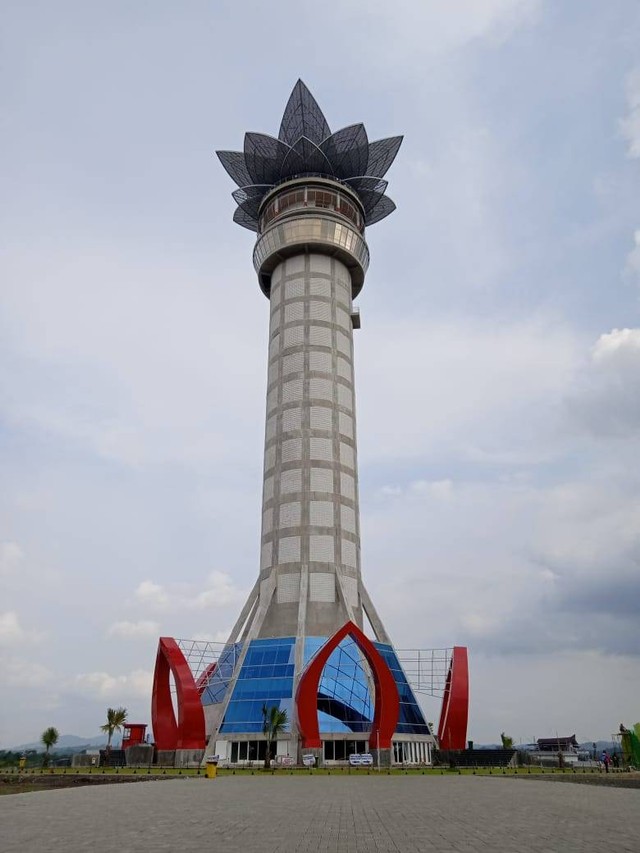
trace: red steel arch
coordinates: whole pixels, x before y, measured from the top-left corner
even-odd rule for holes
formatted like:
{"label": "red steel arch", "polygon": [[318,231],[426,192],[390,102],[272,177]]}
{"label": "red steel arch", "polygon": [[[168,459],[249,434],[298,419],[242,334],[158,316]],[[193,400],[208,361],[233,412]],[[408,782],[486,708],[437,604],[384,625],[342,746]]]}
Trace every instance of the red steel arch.
{"label": "red steel arch", "polygon": [[380,749],[389,749],[398,720],[400,707],[398,690],[390,669],[376,648],[355,623],[349,621],[332,636],[325,643],[307,665],[300,679],[296,693],[296,703],[298,723],[303,742],[303,748],[320,748],[322,744],[319,729],[317,705],[317,695],[322,672],[331,654],[345,637],[350,636],[362,651],[371,668],[375,689],[375,701],[372,734],[377,733],[377,743],[370,744]]}
{"label": "red steel arch", "polygon": [[[205,719],[199,692],[188,664],[175,640],[169,637],[161,637],[159,641],[154,676],[151,714],[153,731],[156,745],[159,750],[190,749],[205,749]],[[173,674],[177,693],[178,719],[176,722],[170,690],[169,673]]]}
{"label": "red steel arch", "polygon": [[446,681],[438,729],[438,739],[440,750],[464,750],[466,746],[469,702],[469,677],[467,647],[455,646],[453,650]]}

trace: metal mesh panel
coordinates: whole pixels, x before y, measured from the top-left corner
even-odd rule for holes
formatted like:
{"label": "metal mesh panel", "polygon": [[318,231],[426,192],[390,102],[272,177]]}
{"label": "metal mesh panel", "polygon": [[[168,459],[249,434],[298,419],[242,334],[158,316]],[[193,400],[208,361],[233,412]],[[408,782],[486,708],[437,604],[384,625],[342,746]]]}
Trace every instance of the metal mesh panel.
{"label": "metal mesh panel", "polygon": [[334,523],[334,512],[333,503],[329,501],[310,501],[310,525],[332,527]]}
{"label": "metal mesh panel", "polygon": [[351,382],[352,376],[351,364],[345,359],[340,356],[337,360],[337,372],[339,376]]}
{"label": "metal mesh panel", "polygon": [[333,480],[333,471],[329,469],[311,468],[310,475],[310,483],[311,491],[320,492],[331,493],[334,491]]}
{"label": "metal mesh panel", "polygon": [[301,415],[302,413],[300,408],[296,408],[292,409],[287,409],[282,412],[282,430],[285,432],[295,431],[301,429]]}
{"label": "metal mesh panel", "polygon": [[353,428],[353,420],[351,416],[343,412],[339,412],[338,419],[339,432],[344,435],[353,439],[354,435]]}
{"label": "metal mesh panel", "polygon": [[310,328],[309,339],[311,345],[316,346],[332,347],[331,331],[330,328],[312,325]]}
{"label": "metal mesh panel", "polygon": [[298,562],[300,559],[300,536],[294,536],[292,537],[284,537],[279,540],[278,549],[278,563],[281,564],[289,562]]}
{"label": "metal mesh panel", "polygon": [[333,535],[311,535],[309,538],[309,555],[310,561],[317,562],[333,562],[335,558],[334,539]]}
{"label": "metal mesh panel", "polygon": [[265,569],[271,567],[272,563],[272,542],[264,543],[261,550],[261,561],[260,563],[261,569]]}
{"label": "metal mesh panel", "polygon": [[340,462],[347,467],[355,469],[355,460],[354,451],[352,447],[344,443],[340,443]]}
{"label": "metal mesh panel", "polygon": [[285,493],[300,492],[302,488],[302,472],[298,469],[282,471],[280,478],[280,489],[281,493]]}
{"label": "metal mesh panel", "polygon": [[274,486],[274,479],[272,475],[264,479],[263,496],[264,501],[270,500],[273,496]]}
{"label": "metal mesh panel", "polygon": [[304,354],[301,352],[295,352],[287,355],[283,357],[282,361],[283,375],[295,372],[302,372],[304,369]]}
{"label": "metal mesh panel", "polygon": [[313,460],[317,460],[331,462],[333,459],[333,445],[331,439],[326,438],[310,437],[310,458]]}
{"label": "metal mesh panel", "polygon": [[356,532],[356,515],[354,509],[345,505],[341,505],[340,509],[341,515],[341,527],[348,532],[355,534]]}
{"label": "metal mesh panel", "polygon": [[313,371],[331,373],[332,369],[332,358],[330,353],[322,351],[311,351],[309,354],[309,369]]}
{"label": "metal mesh panel", "polygon": [[309,576],[309,599],[313,602],[320,602],[331,603],[335,602],[335,576],[333,573],[317,572],[312,572]]}
{"label": "metal mesh panel", "polygon": [[304,342],[304,325],[299,325],[284,329],[283,337],[283,345],[285,349],[292,346],[298,346]]}
{"label": "metal mesh panel", "polygon": [[357,551],[356,544],[350,540],[342,539],[342,563],[347,566],[355,568],[357,567]]}
{"label": "metal mesh panel", "polygon": [[332,317],[331,308],[331,304],[328,302],[323,302],[315,300],[311,300],[309,309],[310,313],[309,315],[312,320],[319,320],[331,322]]}
{"label": "metal mesh panel", "polygon": [[309,397],[317,399],[323,399],[331,401],[333,400],[333,383],[331,380],[317,377],[311,377],[309,381]]}
{"label": "metal mesh panel", "polygon": [[342,495],[351,500],[355,500],[355,485],[354,478],[350,475],[341,472],[340,477],[340,483],[341,485],[340,490]]}
{"label": "metal mesh panel", "polygon": [[358,599],[358,579],[347,576],[342,576],[342,582],[347,603],[353,607],[358,607],[359,602]]}
{"label": "metal mesh panel", "polygon": [[349,336],[339,331],[338,331],[336,335],[336,344],[339,352],[345,355],[349,358],[351,358],[351,341]]}
{"label": "metal mesh panel", "polygon": [[295,527],[299,526],[301,522],[301,502],[291,502],[280,505],[279,522],[279,528]]}
{"label": "metal mesh panel", "polygon": [[346,385],[338,384],[338,404],[346,408],[351,409],[353,405],[353,397],[351,389],[345,386]]}
{"label": "metal mesh panel", "polygon": [[262,521],[262,530],[263,534],[271,532],[273,524],[273,508],[268,508],[263,512]]}
{"label": "metal mesh panel", "polygon": [[311,277],[309,285],[310,294],[313,296],[322,296],[331,297],[331,280],[327,279]]}
{"label": "metal mesh panel", "polygon": [[282,462],[289,462],[298,460],[302,458],[302,438],[288,439],[282,443]]}
{"label": "metal mesh panel", "polygon": [[310,425],[312,429],[332,430],[332,408],[313,406],[310,409]]}
{"label": "metal mesh panel", "polygon": [[295,379],[283,383],[282,390],[282,399],[283,403],[287,403],[301,401],[303,396],[303,379]]}
{"label": "metal mesh panel", "polygon": [[302,321],[304,313],[304,306],[302,302],[293,302],[285,305],[284,310],[284,316],[285,322]]}
{"label": "metal mesh panel", "polygon": [[294,572],[296,573],[282,574],[277,577],[277,586],[276,591],[277,599],[277,603],[294,603],[299,601],[300,595],[300,572]]}

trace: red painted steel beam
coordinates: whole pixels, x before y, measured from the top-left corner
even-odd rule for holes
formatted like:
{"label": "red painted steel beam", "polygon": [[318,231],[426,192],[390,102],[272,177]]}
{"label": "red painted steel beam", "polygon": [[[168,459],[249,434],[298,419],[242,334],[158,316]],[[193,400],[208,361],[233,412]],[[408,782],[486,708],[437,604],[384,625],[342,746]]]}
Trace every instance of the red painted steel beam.
{"label": "red painted steel beam", "polygon": [[[175,640],[169,637],[161,637],[159,641],[154,676],[151,713],[153,730],[156,745],[159,750],[188,749],[205,749],[205,719],[199,692],[188,664]],[[178,720],[176,721],[170,689],[170,672],[174,678],[177,696]]]}
{"label": "red painted steel beam", "polygon": [[331,654],[345,637],[350,636],[362,652],[371,668],[375,689],[375,702],[370,741],[371,748],[389,749],[399,716],[399,696],[394,677],[385,661],[372,643],[355,623],[347,622],[325,643],[307,665],[300,679],[296,693],[296,704],[299,728],[303,739],[303,748],[320,748],[322,744],[319,729],[317,702],[318,689],[323,670]]}
{"label": "red painted steel beam", "polygon": [[466,746],[469,704],[469,676],[467,647],[455,646],[453,650],[446,681],[438,729],[438,739],[440,750],[464,750]]}

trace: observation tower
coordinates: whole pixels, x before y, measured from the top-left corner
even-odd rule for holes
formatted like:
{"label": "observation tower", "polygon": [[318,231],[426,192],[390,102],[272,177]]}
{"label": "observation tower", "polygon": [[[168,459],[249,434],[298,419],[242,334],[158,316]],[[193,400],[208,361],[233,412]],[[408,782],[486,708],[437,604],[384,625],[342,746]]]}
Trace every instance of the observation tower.
{"label": "observation tower", "polygon": [[312,94],[299,79],[288,100],[277,137],[251,132],[245,135],[243,152],[217,151],[220,161],[236,185],[234,222],[257,233],[253,261],[261,291],[269,302],[268,372],[259,575],[218,659],[199,673],[198,684],[210,752],[233,764],[260,757],[264,706],[286,710],[290,725],[278,742],[278,755],[299,762],[303,754],[314,754],[318,761],[342,761],[351,754],[372,752],[385,765],[410,754],[416,763],[429,763],[434,738],[362,579],[361,562],[353,338],[361,322],[353,301],[362,291],[370,259],[364,231],[394,211],[384,178],[402,143],[401,135],[370,142],[363,123],[332,132]]}

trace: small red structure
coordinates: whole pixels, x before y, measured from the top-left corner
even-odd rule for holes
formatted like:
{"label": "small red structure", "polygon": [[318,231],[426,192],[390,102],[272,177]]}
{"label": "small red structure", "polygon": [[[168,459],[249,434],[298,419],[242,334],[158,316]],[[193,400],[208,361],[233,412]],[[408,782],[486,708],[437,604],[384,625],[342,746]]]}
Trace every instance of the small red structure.
{"label": "small red structure", "polygon": [[124,725],[123,732],[122,744],[121,748],[123,749],[145,743],[147,724],[137,723],[127,723]]}

